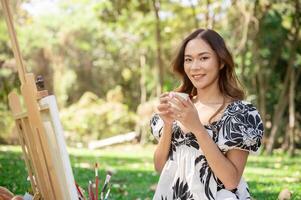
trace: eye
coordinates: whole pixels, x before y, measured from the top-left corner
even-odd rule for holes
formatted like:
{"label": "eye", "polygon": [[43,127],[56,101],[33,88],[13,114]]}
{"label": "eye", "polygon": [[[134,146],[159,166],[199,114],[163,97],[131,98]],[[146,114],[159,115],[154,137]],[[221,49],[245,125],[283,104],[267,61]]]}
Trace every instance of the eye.
{"label": "eye", "polygon": [[186,62],[191,62],[193,60],[190,58],[186,58],[185,57],[184,62],[188,63]]}
{"label": "eye", "polygon": [[200,60],[202,61],[204,61],[210,58],[208,57],[201,57]]}

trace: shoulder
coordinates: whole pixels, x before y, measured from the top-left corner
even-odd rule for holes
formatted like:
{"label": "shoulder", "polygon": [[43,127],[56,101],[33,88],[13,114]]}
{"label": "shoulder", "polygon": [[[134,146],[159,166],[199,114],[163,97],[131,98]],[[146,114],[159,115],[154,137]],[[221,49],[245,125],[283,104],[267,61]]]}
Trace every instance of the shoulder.
{"label": "shoulder", "polygon": [[252,103],[245,101],[238,100],[231,103],[228,107],[226,116],[224,120],[223,134],[224,138],[224,144],[229,147],[229,149],[235,148],[249,151],[256,152],[260,146],[264,130],[264,126],[259,113],[256,108]]}
{"label": "shoulder", "polygon": [[251,114],[249,113],[259,114],[256,107],[251,103],[247,101],[241,100],[238,100],[234,101],[228,105],[228,109],[227,110],[230,115],[241,114]]}
{"label": "shoulder", "polygon": [[256,127],[263,130],[263,125],[260,114],[259,113],[256,107],[251,103],[247,101],[237,100],[230,104],[227,110],[227,118],[232,122],[240,124],[242,123],[244,124],[248,124],[252,126]]}
{"label": "shoulder", "polygon": [[228,105],[228,106],[225,114],[227,119],[233,122],[250,123],[256,125],[253,123],[257,123],[257,125],[262,123],[261,117],[256,107],[251,103],[247,101],[237,100]]}

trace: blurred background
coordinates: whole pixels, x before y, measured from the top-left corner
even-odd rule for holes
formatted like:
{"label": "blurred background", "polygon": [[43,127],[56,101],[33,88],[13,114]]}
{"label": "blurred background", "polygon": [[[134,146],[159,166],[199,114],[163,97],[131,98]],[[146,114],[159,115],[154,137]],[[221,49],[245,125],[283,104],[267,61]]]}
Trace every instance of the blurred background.
{"label": "blurred background", "polygon": [[[197,28],[212,28],[221,34],[232,53],[236,64],[236,72],[247,93],[247,100],[256,105],[264,122],[265,128],[262,151],[260,157],[252,157],[246,172],[252,193],[256,199],[275,199],[283,188],[287,188],[295,199],[301,198],[301,168],[296,156],[300,156],[301,138],[301,77],[301,0],[254,0],[250,1],[236,0],[215,1],[211,0],[72,0],[11,0],[11,5],[20,46],[28,71],[44,77],[47,90],[56,96],[67,142],[70,148],[72,164],[79,183],[86,184],[88,178],[85,169],[96,160],[106,161],[102,167],[103,173],[109,169],[116,171],[115,184],[112,189],[116,199],[150,199],[159,176],[154,171],[152,165],[152,154],[155,142],[149,131],[149,120],[155,108],[157,97],[163,92],[172,90],[180,84],[179,80],[171,71],[170,64],[183,38]],[[21,155],[20,148],[11,145],[19,144],[12,116],[9,110],[7,95],[12,90],[19,92],[20,84],[2,9],[0,15],[0,144],[0,185],[6,186],[16,193],[23,193],[30,185],[26,181],[26,170],[23,163],[18,160]],[[131,132],[136,132],[136,139],[129,143],[92,151],[87,148],[91,142]],[[24,179],[16,182],[13,177],[18,170]],[[17,162],[21,165],[12,172],[10,168],[11,162]],[[113,160],[117,155],[122,157],[117,161]]]}

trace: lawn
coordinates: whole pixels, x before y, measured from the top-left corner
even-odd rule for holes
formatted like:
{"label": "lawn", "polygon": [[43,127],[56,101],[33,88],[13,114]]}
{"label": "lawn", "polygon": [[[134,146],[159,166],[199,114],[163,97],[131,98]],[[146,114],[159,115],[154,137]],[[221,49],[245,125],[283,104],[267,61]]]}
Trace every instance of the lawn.
{"label": "lawn", "polygon": [[[100,163],[100,175],[103,181],[106,171],[110,170],[113,174],[111,181],[112,182],[111,199],[127,199],[131,200],[144,199],[152,199],[153,192],[152,188],[159,178],[157,174],[153,171],[152,157],[154,146],[152,145],[143,146],[135,145],[122,145],[99,150],[77,149],[72,148],[68,149],[72,164],[74,176],[79,185],[86,189],[88,181],[93,179],[94,173],[93,166],[95,162]],[[278,153],[272,156],[250,156],[247,166],[244,173],[244,177],[248,182],[253,197],[258,200],[275,200],[282,189],[287,188],[293,192],[293,199],[301,199],[301,152],[294,158],[289,158],[286,154]],[[13,192],[17,194],[23,194],[31,185],[26,181],[27,175],[24,163],[22,159],[22,153],[20,148],[16,146],[0,146],[0,185],[7,187]]]}

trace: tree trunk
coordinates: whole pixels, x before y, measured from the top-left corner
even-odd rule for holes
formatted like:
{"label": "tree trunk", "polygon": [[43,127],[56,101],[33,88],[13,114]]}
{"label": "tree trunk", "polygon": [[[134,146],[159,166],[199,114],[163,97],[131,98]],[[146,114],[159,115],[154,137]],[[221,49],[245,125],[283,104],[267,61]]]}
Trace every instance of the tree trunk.
{"label": "tree trunk", "polygon": [[192,11],[192,13],[194,21],[194,25],[197,30],[199,27],[199,25],[197,17],[195,5],[194,5],[192,0],[189,0],[191,9]]}
{"label": "tree trunk", "polygon": [[[144,54],[141,54],[140,57],[140,94],[141,92],[140,101],[140,106],[145,104],[147,97],[147,93],[145,84],[146,70],[146,58]],[[148,132],[146,128],[141,123],[141,119],[139,118],[136,123],[135,129],[135,133],[136,131],[138,137],[137,138],[139,143],[143,144],[146,143],[146,139]],[[137,112],[138,114],[138,109]]]}
{"label": "tree trunk", "polygon": [[287,151],[289,147],[289,124],[287,124],[287,126],[285,128],[285,134],[282,145],[281,144],[281,148],[283,151]]}
{"label": "tree trunk", "polygon": [[[264,127],[266,126],[266,95],[265,97],[266,92],[266,88],[264,80],[265,78],[265,71],[260,68],[259,66],[262,66],[262,63],[259,57],[259,52],[258,54],[257,49],[259,49],[258,45],[255,41],[252,49],[252,53],[254,56],[254,60],[256,60],[258,62],[254,65],[256,65],[256,86],[257,92],[259,95],[257,100],[257,104],[259,107],[259,109],[263,123]],[[266,134],[264,134],[263,139],[264,144],[266,140]]]}
{"label": "tree trunk", "polygon": [[[264,127],[266,127],[266,99],[265,95],[267,90],[266,82],[265,81],[265,70],[267,69],[259,67],[263,65],[260,57],[258,49],[260,49],[258,42],[260,36],[258,36],[259,29],[258,28],[263,21],[262,19],[267,11],[265,8],[262,12],[260,9],[260,5],[258,0],[256,0],[254,3],[253,11],[247,12],[245,5],[241,5],[237,4],[237,8],[243,13],[245,19],[243,33],[238,49],[245,50],[246,40],[250,39],[254,41],[252,48],[251,47],[252,54],[254,57],[255,73],[256,75],[253,82],[254,87],[259,95],[257,99],[257,104],[259,107],[259,112],[260,112]],[[249,24],[251,24],[251,18],[256,20],[259,24],[254,28],[248,28]],[[268,134],[264,134],[262,141],[265,146],[267,135]],[[252,36],[248,36],[250,31],[251,34],[252,32]]]}
{"label": "tree trunk", "polygon": [[140,75],[141,73],[140,78],[140,89],[141,93],[140,100],[140,104],[142,104],[146,102],[146,97],[147,99],[146,94],[147,96],[146,91],[145,83],[146,69],[145,71],[146,60],[145,55],[140,55]]}
{"label": "tree trunk", "polygon": [[66,103],[66,99],[64,97],[64,92],[61,86],[62,85],[57,83],[61,83],[59,82],[63,80],[63,75],[65,72],[65,70],[63,62],[62,54],[55,54],[57,55],[53,55],[53,63],[55,67],[53,78],[54,92],[56,96],[57,103],[59,107],[64,107]]}
{"label": "tree trunk", "polygon": [[206,2],[206,6],[205,21],[205,26],[206,28],[210,28],[209,25],[209,14],[210,0],[207,0]]}
{"label": "tree trunk", "polygon": [[293,157],[295,148],[294,141],[295,121],[295,101],[294,103],[295,95],[295,72],[294,67],[293,67],[290,74],[290,79],[289,96],[289,145],[289,153],[291,157],[292,155]]}
{"label": "tree trunk", "polygon": [[268,139],[266,148],[267,154],[271,154],[273,149],[276,136],[279,126],[279,124],[285,109],[288,103],[286,91],[287,91],[289,81],[289,77],[291,69],[291,68],[292,67],[288,66],[286,74],[284,84],[283,82],[283,87],[277,104],[274,110],[274,114],[272,122],[272,127],[269,139]]}
{"label": "tree trunk", "polygon": [[257,74],[258,80],[258,84],[260,88],[259,89],[259,110],[260,110],[263,122],[265,125],[266,119],[266,98],[265,93],[266,95],[266,91],[265,80],[264,82],[265,76],[264,71],[259,71]]}
{"label": "tree trunk", "polygon": [[163,69],[161,55],[161,34],[160,21],[159,12],[160,8],[160,4],[159,0],[152,0],[154,10],[156,19],[156,35],[157,53],[157,74],[158,79],[157,79],[159,83],[157,85],[156,92],[158,97],[161,94],[163,85]]}
{"label": "tree trunk", "polygon": [[244,2],[240,2],[242,3],[237,4],[237,8],[242,15],[243,16],[242,18],[244,19],[242,23],[243,23],[242,28],[242,35],[237,47],[235,49],[234,55],[242,54],[240,53],[245,49],[248,38],[249,29],[249,25],[251,21],[251,17],[253,13],[252,13],[253,11],[252,10],[248,11]]}
{"label": "tree trunk", "polygon": [[[294,150],[294,135],[295,117],[295,113],[294,108],[295,110],[294,99],[295,93],[294,89],[295,81],[295,75],[294,64],[296,56],[297,46],[296,44],[298,44],[299,40],[298,38],[300,29],[300,14],[299,10],[300,10],[299,0],[295,0],[295,12],[293,18],[292,26],[293,30],[295,30],[293,34],[293,39],[291,42],[291,46],[292,48],[290,58],[288,62],[286,77],[284,86],[281,95],[282,93],[281,97],[286,96],[286,92],[288,88],[288,83],[290,83],[289,92],[289,128],[290,134],[289,132],[290,140],[290,146],[289,150],[292,154]],[[274,114],[280,118],[276,121],[274,122],[273,120],[273,126],[267,147],[267,154],[271,154],[273,149],[275,138],[277,132],[279,121],[284,111],[284,108],[281,108],[277,107],[279,108],[281,112],[279,112],[275,110]],[[287,98],[285,98],[284,102],[288,102]],[[278,101],[278,105],[281,106]]]}
{"label": "tree trunk", "polygon": [[[298,121],[297,118],[295,111],[295,105],[294,101],[293,101],[294,107],[293,109],[290,102],[295,99],[296,98],[291,95],[292,86],[291,84],[290,87],[289,96],[290,100],[289,114],[290,116],[292,111],[293,112],[294,112],[293,118],[294,122],[293,122],[294,126],[293,131],[292,133],[290,129],[291,127],[291,123],[288,123],[286,129],[285,134],[284,141],[281,147],[283,151],[285,151],[289,150],[289,152],[291,155],[292,156],[294,155],[295,143],[296,132],[297,130],[296,124],[295,122]],[[295,97],[295,89],[296,84],[299,80],[299,78],[301,73],[300,69],[297,73],[295,72],[293,73],[297,75],[292,75],[292,73],[291,72],[291,76],[295,76],[290,78],[292,79],[290,80],[294,80],[294,83],[290,82],[292,83],[294,87],[293,94]],[[291,119],[291,115],[290,117],[289,119]],[[293,152],[290,152],[291,151]]]}
{"label": "tree trunk", "polygon": [[42,75],[44,79],[45,85],[45,89],[51,94],[53,94],[54,90],[53,73],[54,75],[54,73],[50,65],[51,62],[50,61],[49,54],[46,49],[42,48],[43,49],[39,49],[36,54],[33,54],[33,57],[36,64],[36,67],[34,68],[34,72],[36,75]]}

